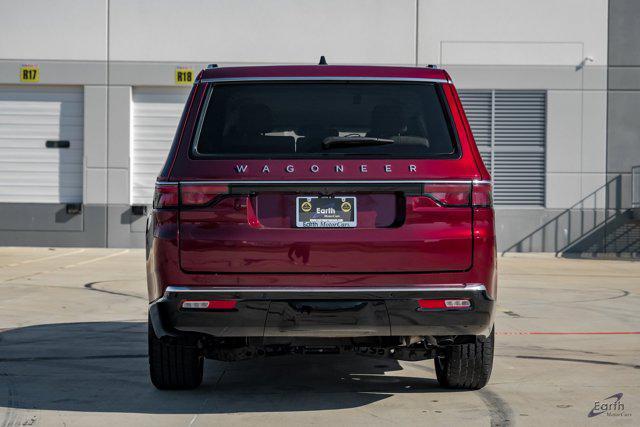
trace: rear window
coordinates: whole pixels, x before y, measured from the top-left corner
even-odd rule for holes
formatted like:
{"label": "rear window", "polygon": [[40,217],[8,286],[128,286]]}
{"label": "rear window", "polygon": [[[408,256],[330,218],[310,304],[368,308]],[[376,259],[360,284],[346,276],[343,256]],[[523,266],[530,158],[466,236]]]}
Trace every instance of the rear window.
{"label": "rear window", "polygon": [[430,83],[378,82],[305,82],[251,83],[221,83],[212,85],[208,92],[198,125],[192,153],[195,157],[238,158],[268,158],[343,157],[347,156],[389,158],[449,158],[457,156],[457,147],[441,87]]}

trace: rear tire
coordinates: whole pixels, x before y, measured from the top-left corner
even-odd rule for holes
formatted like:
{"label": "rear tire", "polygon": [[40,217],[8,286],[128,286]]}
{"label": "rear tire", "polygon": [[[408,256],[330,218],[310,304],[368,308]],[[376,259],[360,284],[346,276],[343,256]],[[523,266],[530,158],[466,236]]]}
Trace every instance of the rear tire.
{"label": "rear tire", "polygon": [[149,323],[148,336],[150,379],[155,387],[163,390],[192,389],[197,387],[201,384],[203,376],[203,363],[204,357],[195,344],[179,338],[157,338],[150,321]]}
{"label": "rear tire", "polygon": [[492,370],[494,347],[494,331],[493,327],[490,334],[482,343],[479,339],[474,343],[451,345],[446,347],[443,353],[435,358],[435,368],[438,381],[441,386],[447,388],[476,390],[485,386],[489,380]]}

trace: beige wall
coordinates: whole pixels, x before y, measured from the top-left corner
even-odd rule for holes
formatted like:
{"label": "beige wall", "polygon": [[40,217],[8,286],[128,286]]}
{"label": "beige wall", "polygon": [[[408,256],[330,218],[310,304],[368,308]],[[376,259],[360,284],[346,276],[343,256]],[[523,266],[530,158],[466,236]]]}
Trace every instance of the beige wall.
{"label": "beige wall", "polygon": [[282,0],[260,1],[246,0],[186,1],[178,2],[171,0],[143,0],[134,3],[126,0],[111,0],[110,58],[115,61],[187,61],[277,63],[316,63],[320,55],[326,55],[330,62],[409,64],[415,61],[415,0],[322,0]]}
{"label": "beige wall", "polygon": [[[42,84],[83,85],[85,92],[85,140],[84,203],[110,206],[109,221],[110,245],[129,245],[129,226],[121,219],[129,204],[131,93],[136,86],[173,86],[175,66],[199,68],[212,61],[221,64],[316,63],[321,54],[331,63],[419,65],[442,64],[451,74],[459,89],[538,89],[547,91],[547,209],[567,208],[606,182],[607,76],[607,0],[165,0],[38,0],[22,1],[0,0],[0,84],[19,84],[18,72],[21,62],[40,64]],[[539,219],[538,207],[531,216]],[[581,64],[586,56],[594,60]]]}
{"label": "beige wall", "polygon": [[606,65],[607,49],[607,0],[495,0],[487,1],[465,0],[267,0],[136,0],[32,0],[28,2],[4,0],[0,4],[0,59],[78,60],[89,61],[105,60],[107,55],[107,5],[109,5],[109,56],[112,61],[162,61],[280,63],[314,63],[322,53],[334,63],[420,64],[430,63],[476,65],[575,65],[586,55],[594,58],[592,65]]}
{"label": "beige wall", "polygon": [[419,63],[494,65],[498,64],[529,65],[577,65],[585,55],[593,57],[593,65],[607,65],[607,0],[497,0],[487,1],[465,0],[420,0],[419,5]]}
{"label": "beige wall", "polygon": [[0,59],[68,60],[103,61],[107,59],[107,0],[35,0],[23,1],[1,0],[0,5]]}

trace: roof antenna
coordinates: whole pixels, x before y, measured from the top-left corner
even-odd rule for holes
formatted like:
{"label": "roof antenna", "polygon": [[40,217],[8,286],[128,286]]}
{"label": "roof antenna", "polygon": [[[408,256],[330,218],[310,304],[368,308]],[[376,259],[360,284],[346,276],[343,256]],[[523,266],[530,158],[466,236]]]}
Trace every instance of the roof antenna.
{"label": "roof antenna", "polygon": [[327,65],[327,63],[324,55],[323,54],[320,58],[318,66],[319,65]]}

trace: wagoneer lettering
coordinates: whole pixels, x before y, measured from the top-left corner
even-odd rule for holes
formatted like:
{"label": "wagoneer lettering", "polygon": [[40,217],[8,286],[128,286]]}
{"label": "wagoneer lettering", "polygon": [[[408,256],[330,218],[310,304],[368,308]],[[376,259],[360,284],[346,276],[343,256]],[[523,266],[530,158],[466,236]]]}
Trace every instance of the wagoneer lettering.
{"label": "wagoneer lettering", "polygon": [[[234,168],[237,173],[241,173],[243,174],[248,172],[249,166],[245,164],[246,165],[235,165]],[[308,169],[313,173],[318,173],[321,169],[319,165],[313,163]],[[367,173],[369,168],[368,164],[360,164],[358,170],[361,173]],[[392,165],[386,164],[381,166],[385,173],[389,173],[393,172]],[[336,164],[334,167],[335,172],[340,173],[344,173],[344,165],[340,164]],[[271,173],[271,167],[269,164],[265,164],[261,167],[262,173]],[[292,165],[287,165],[285,168],[286,172],[291,173],[295,172],[295,167]],[[409,172],[417,172],[417,169],[416,165],[411,165],[411,164],[407,166]]]}
{"label": "wagoneer lettering", "polygon": [[485,386],[491,373],[494,343],[493,318],[497,292],[494,223],[490,178],[468,128],[467,120],[449,75],[441,69],[412,67],[318,66],[219,67],[202,71],[192,89],[174,144],[158,179],[147,230],[147,275],[149,295],[149,357],[151,381],[160,389],[195,388],[203,381],[203,358],[231,361],[268,354],[303,354],[307,351],[351,352],[405,360],[434,359],[437,380],[443,387],[475,389]]}

